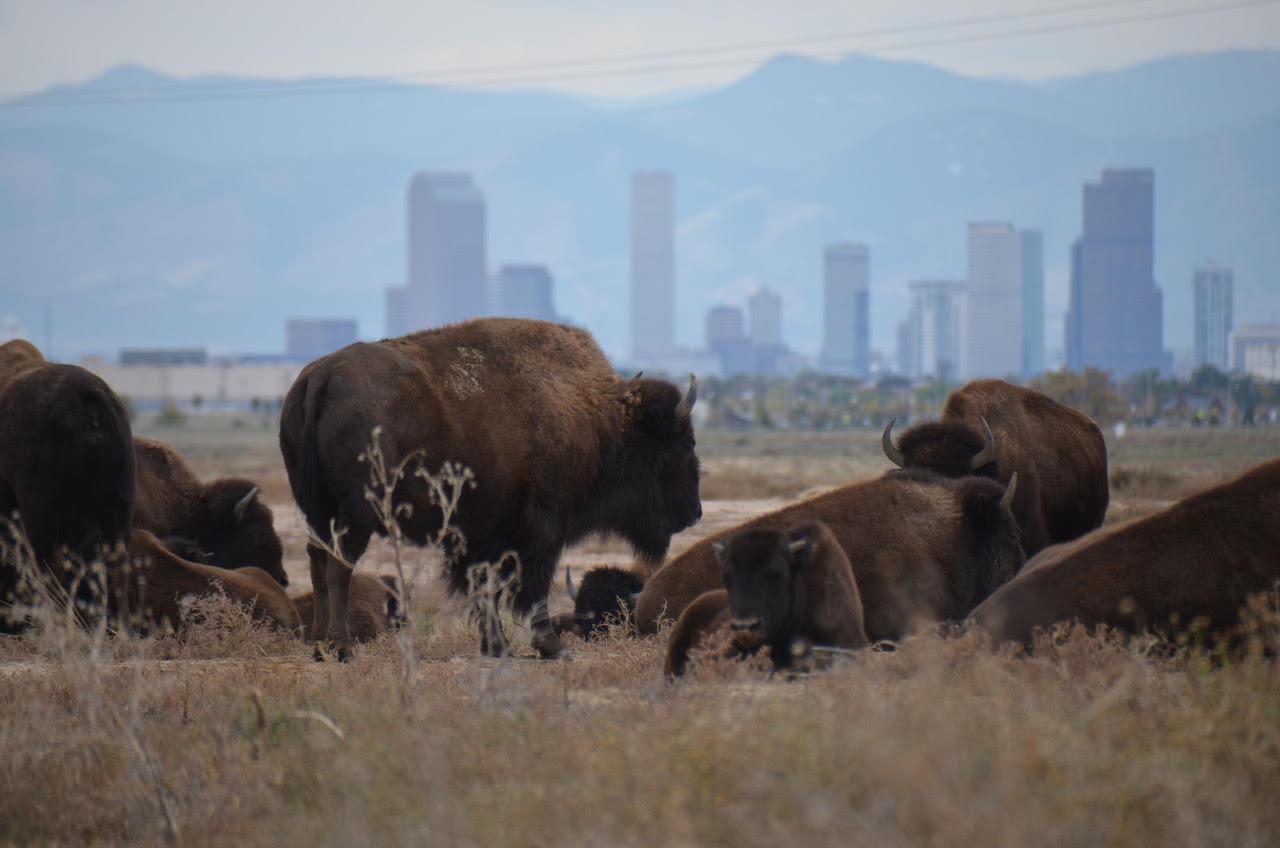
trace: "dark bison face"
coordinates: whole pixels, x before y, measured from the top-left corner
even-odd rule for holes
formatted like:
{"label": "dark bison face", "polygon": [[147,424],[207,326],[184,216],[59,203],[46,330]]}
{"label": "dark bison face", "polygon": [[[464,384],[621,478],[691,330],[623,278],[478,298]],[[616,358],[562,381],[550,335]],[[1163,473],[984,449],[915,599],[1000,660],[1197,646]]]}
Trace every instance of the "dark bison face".
{"label": "dark bison face", "polygon": [[696,379],[691,374],[689,385],[683,394],[667,381],[644,379],[629,380],[627,391],[633,405],[633,412],[624,450],[623,486],[627,489],[626,503],[621,505],[624,536],[648,559],[657,560],[665,555],[671,536],[697,523],[702,514],[699,492],[700,466],[697,455],[691,414],[697,395]]}
{"label": "dark bison face", "polygon": [[590,639],[604,631],[611,622],[624,620],[634,612],[637,596],[643,589],[643,581],[636,575],[626,570],[610,566],[601,566],[586,572],[579,586],[575,587],[566,566],[566,588],[574,604],[574,616],[575,622],[584,639]]}
{"label": "dark bison face", "polygon": [[212,556],[196,541],[182,536],[167,536],[159,540],[161,545],[181,559],[190,562],[202,564],[212,564]]}
{"label": "dark bison face", "polygon": [[959,420],[949,419],[918,424],[905,432],[895,446],[892,433],[896,419],[890,421],[882,436],[882,447],[886,456],[898,467],[912,469],[925,469],[953,478],[972,475],[994,477],[998,475],[994,437],[984,417],[979,430]]}
{"label": "dark bison face", "polygon": [[721,577],[728,594],[731,613],[731,638],[739,649],[752,651],[764,644],[779,644],[789,639],[795,627],[793,619],[800,584],[799,569],[803,567],[812,551],[813,540],[804,530],[793,534],[767,529],[754,529],[739,533],[725,541],[712,542],[712,547],[721,569]]}
{"label": "dark bison face", "polygon": [[283,547],[274,529],[272,512],[259,498],[259,488],[248,480],[226,479],[215,482],[206,489],[208,516],[199,541],[209,555],[209,563],[222,568],[258,567],[264,570],[283,586],[288,586],[288,578],[283,566]]}

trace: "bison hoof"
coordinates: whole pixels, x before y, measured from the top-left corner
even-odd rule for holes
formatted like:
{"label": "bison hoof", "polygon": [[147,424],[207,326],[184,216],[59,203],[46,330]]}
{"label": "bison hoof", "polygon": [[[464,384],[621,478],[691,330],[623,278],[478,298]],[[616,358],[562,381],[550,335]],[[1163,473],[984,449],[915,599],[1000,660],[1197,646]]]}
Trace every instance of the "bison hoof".
{"label": "bison hoof", "polygon": [[570,660],[572,656],[568,649],[564,646],[559,637],[553,630],[542,634],[535,634],[532,640],[532,645],[542,659],[549,659]]}

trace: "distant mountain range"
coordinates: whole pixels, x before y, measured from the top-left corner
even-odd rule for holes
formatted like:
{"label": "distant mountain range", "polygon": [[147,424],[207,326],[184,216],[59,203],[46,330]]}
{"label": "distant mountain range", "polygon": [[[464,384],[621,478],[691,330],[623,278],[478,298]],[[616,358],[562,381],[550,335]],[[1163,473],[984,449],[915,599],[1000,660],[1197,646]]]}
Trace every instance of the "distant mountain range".
{"label": "distant mountain range", "polygon": [[732,85],[690,96],[632,104],[526,91],[475,91],[360,80],[308,80],[285,84],[223,77],[178,80],[133,66],[0,105],[0,316],[13,313],[34,332],[50,310],[57,355],[115,351],[125,345],[197,343],[246,352],[280,349],[287,316],[353,315],[368,338],[383,331],[383,289],[404,280],[404,191],[414,170],[459,168],[474,171],[488,201],[490,263],[545,261],[556,276],[559,311],[590,327],[613,354],[626,350],[627,188],[631,170],[663,167],[677,174],[679,334],[688,343],[700,342],[703,311],[717,301],[743,302],[752,288],[764,284],[784,294],[786,338],[809,353],[820,343],[821,247],[838,239],[863,240],[872,248],[873,345],[889,351],[910,279],[964,277],[966,221],[996,219],[1046,231],[1050,347],[1060,347],[1069,243],[1079,232],[1081,184],[1108,166],[1153,166],[1157,175],[1157,277],[1165,292],[1167,346],[1189,345],[1191,270],[1207,257],[1235,268],[1239,320],[1280,319],[1280,51],[1244,51],[1171,58],[1120,71],[1035,83],[970,78],[923,64],[852,56],[836,63],[780,56]]}

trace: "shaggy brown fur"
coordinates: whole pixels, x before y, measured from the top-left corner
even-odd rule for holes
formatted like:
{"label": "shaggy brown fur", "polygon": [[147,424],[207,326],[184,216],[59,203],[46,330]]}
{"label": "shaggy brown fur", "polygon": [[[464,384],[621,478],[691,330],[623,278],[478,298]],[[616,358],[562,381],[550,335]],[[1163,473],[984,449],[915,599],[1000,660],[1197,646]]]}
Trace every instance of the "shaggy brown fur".
{"label": "shaggy brown fur", "polygon": [[[294,604],[275,580],[263,570],[251,567],[231,570],[185,561],[164,547],[154,535],[144,530],[135,530],[130,538],[129,553],[134,565],[129,582],[129,610],[140,610],[145,626],[167,624],[176,629],[182,627],[182,607],[189,598],[223,592],[232,599],[252,607],[253,617],[289,631],[300,632],[302,623]],[[117,594],[122,589],[117,581]]]}
{"label": "shaggy brown fur", "polygon": [[972,618],[992,634],[995,643],[1011,641],[1029,644],[1034,630],[1076,619],[1090,628],[1103,623],[1132,632],[1150,628],[1178,630],[1203,617],[1213,632],[1238,624],[1240,610],[1250,595],[1273,589],[1280,577],[1280,460],[1253,469],[1236,480],[1193,496],[1151,516],[1099,529],[1073,542],[1050,547],[1029,562],[1022,572],[973,611]]}
{"label": "shaggy brown fur", "polygon": [[574,613],[553,616],[552,623],[557,632],[571,632],[589,640],[607,629],[609,624],[627,619],[634,613],[635,597],[643,588],[648,572],[642,563],[637,563],[626,569],[610,566],[599,566],[586,572],[579,586],[573,587],[568,569],[566,573],[567,588],[575,606]]}
{"label": "shaggy brown fur", "polygon": [[[1012,510],[1019,524],[1024,551],[1030,557],[1047,545],[1072,540],[1102,524],[1109,500],[1106,445],[1099,427],[1088,417],[1040,393],[999,380],[982,380],[969,383],[949,395],[940,421],[920,423],[903,433],[896,444],[906,468],[925,468],[953,478],[973,474],[992,477],[1005,484],[1015,471],[1020,475]],[[985,418],[994,436],[995,461],[971,471],[970,462],[986,443],[980,419]]]}
{"label": "shaggy brown fur", "polygon": [[[60,573],[64,547],[86,561],[92,561],[103,547],[123,551],[134,509],[134,466],[128,413],[119,398],[100,378],[77,366],[48,363],[33,346],[23,340],[0,344],[0,516],[19,515],[22,528],[38,561]],[[17,564],[0,562],[0,605],[11,603],[17,583]],[[21,627],[20,623],[7,624],[5,616],[0,614],[0,632]]]}
{"label": "shaggy brown fur", "polygon": [[722,587],[720,570],[711,545],[749,528],[784,530],[804,522],[820,521],[828,526],[851,564],[863,602],[866,632],[872,640],[900,638],[918,622],[960,619],[1019,570],[1024,560],[1012,514],[1002,502],[1005,492],[995,481],[979,478],[948,479],[926,471],[893,471],[877,479],[845,486],[754,519],[698,543],[659,569],[647,582],[637,601],[635,619],[640,634],[654,634],[661,618],[676,618],[700,594]]}
{"label": "shaggy brown fur", "polygon": [[[783,531],[768,529],[749,529],[713,545],[727,589],[702,595],[683,612],[673,632],[665,666],[668,676],[683,674],[690,648],[704,636],[728,624],[732,643],[731,654],[742,655],[767,647],[775,669],[790,667],[799,647],[801,654],[811,645],[855,649],[868,645],[862,600],[850,562],[829,528],[817,521]],[[723,607],[719,613],[711,615],[717,605]]]}
{"label": "shaggy brown fur", "polygon": [[[510,600],[518,614],[533,610],[534,645],[543,656],[558,656],[563,649],[548,620],[545,598],[563,547],[594,531],[613,532],[628,540],[642,556],[658,561],[665,553],[672,535],[699,520],[698,467],[688,401],[670,382],[647,379],[620,380],[590,335],[583,330],[537,321],[495,318],[475,320],[372,344],[355,344],[307,365],[289,392],[282,411],[280,442],[293,493],[314,532],[328,540],[331,522],[346,531],[341,540],[345,560],[356,562],[374,532],[382,532],[365,497],[370,465],[359,460],[376,426],[382,426],[380,445],[392,464],[419,450],[426,470],[435,474],[447,460],[472,469],[477,486],[463,495],[454,523],[466,541],[447,550],[451,590],[467,592],[469,565],[498,562],[510,551],[519,556],[519,583]],[[352,569],[313,546],[310,553],[317,600],[316,635],[336,642],[340,658],[348,655],[347,590]],[[401,522],[408,539],[421,544],[438,529],[439,515],[422,480],[411,478],[397,489],[395,501],[414,505]],[[500,655],[509,648],[494,615],[481,614],[481,649]]]}
{"label": "shaggy brown fur", "polygon": [[[373,640],[382,634],[402,626],[404,619],[399,610],[394,577],[377,576],[356,572],[351,579],[348,611],[352,638],[360,642]],[[292,598],[302,620],[304,638],[311,640],[315,613],[315,592],[311,591]]]}
{"label": "shaggy brown fur", "polygon": [[160,537],[181,536],[198,544],[207,555],[206,562],[224,568],[257,567],[266,571],[282,585],[288,586],[288,578],[283,566],[283,546],[274,528],[272,511],[257,496],[258,486],[249,480],[228,478],[202,483],[179,453],[169,446],[156,440],[136,438],[134,442],[137,482],[134,528],[150,531]]}

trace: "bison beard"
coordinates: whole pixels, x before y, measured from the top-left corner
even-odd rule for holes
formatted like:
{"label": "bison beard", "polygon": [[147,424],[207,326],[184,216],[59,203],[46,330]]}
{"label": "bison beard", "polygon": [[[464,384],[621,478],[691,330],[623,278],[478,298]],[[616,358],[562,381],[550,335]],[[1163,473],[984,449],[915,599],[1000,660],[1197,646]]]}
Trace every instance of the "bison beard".
{"label": "bison beard", "polygon": [[[291,389],[282,410],[280,441],[292,491],[313,532],[325,546],[339,545],[341,560],[314,543],[308,548],[316,597],[315,637],[335,643],[340,659],[349,655],[348,596],[352,568],[375,532],[383,533],[366,499],[370,468],[359,460],[376,426],[381,428],[380,447],[391,464],[420,451],[426,471],[452,461],[472,470],[477,486],[462,498],[453,522],[465,543],[445,550],[450,587],[457,594],[470,591],[472,565],[503,562],[499,583],[516,576],[512,552],[519,562],[518,582],[509,597],[516,613],[533,613],[534,646],[546,657],[563,652],[546,613],[546,596],[563,547],[591,532],[613,532],[628,540],[643,557],[656,560],[665,555],[671,535],[699,520],[698,469],[690,412],[697,395],[695,383],[684,394],[665,380],[620,380],[587,332],[550,323],[513,319],[481,319],[371,344],[356,344],[307,365]],[[393,501],[413,505],[399,523],[407,540],[423,545],[439,531],[440,517],[425,481],[411,475],[396,486]],[[493,614],[498,592],[478,605],[482,650],[498,656],[509,649]]]}
{"label": "bison beard", "polygon": [[[0,515],[8,519],[15,513],[38,562],[66,581],[70,578],[62,552],[67,549],[84,562],[91,562],[105,550],[114,552],[107,568],[118,567],[132,519],[135,491],[134,464],[128,415],[121,401],[103,381],[81,367],[48,363],[30,343],[15,341],[0,345]],[[17,585],[18,563],[0,562],[0,605],[9,605]],[[0,629],[21,629],[22,622],[6,623],[0,614]]]}

